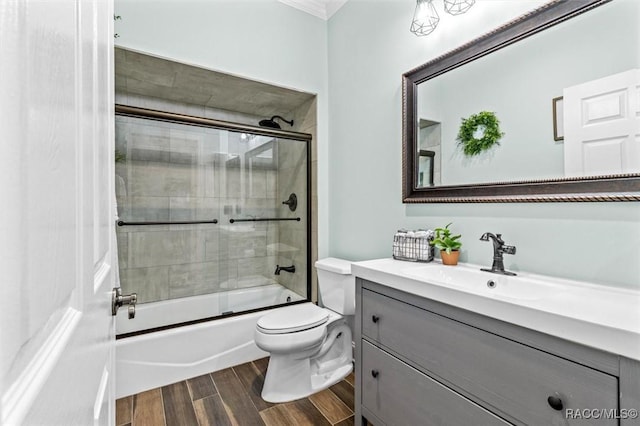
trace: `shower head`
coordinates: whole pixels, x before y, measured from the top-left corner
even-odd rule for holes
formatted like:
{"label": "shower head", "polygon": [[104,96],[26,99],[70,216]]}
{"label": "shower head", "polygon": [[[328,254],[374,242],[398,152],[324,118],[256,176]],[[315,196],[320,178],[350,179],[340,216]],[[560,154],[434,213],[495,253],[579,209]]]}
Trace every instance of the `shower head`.
{"label": "shower head", "polygon": [[277,129],[281,129],[281,126],[276,122],[275,121],[276,118],[285,122],[292,126],[293,126],[294,122],[293,120],[287,120],[277,114],[270,119],[264,119],[259,122],[259,126]]}

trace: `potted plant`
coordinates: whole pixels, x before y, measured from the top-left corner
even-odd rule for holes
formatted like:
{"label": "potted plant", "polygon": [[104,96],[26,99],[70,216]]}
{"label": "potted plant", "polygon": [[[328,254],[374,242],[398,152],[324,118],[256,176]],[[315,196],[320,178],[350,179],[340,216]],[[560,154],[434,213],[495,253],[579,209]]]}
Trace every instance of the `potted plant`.
{"label": "potted plant", "polygon": [[434,231],[435,233],[432,245],[439,249],[443,264],[448,265],[457,265],[459,256],[459,250],[463,244],[459,241],[461,234],[452,236],[449,227],[452,223],[448,223],[444,228],[436,228]]}

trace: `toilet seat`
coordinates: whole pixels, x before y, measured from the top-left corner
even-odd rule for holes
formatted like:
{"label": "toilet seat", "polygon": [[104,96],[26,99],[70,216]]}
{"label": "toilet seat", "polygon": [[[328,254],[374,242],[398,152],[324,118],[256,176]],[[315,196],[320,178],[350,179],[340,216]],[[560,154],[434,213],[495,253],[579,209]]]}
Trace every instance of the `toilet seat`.
{"label": "toilet seat", "polygon": [[317,327],[326,323],[329,318],[329,313],[327,310],[310,303],[305,303],[297,305],[291,306],[285,310],[278,312],[271,313],[260,318],[257,323],[257,327],[260,332],[267,334],[282,334],[293,333]]}

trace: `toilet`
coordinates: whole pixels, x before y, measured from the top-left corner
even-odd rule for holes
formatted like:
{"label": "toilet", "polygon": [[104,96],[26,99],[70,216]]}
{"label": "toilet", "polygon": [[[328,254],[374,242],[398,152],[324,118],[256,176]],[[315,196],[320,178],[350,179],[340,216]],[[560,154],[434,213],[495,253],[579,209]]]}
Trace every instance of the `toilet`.
{"label": "toilet", "polygon": [[324,307],[319,307],[312,303],[304,303],[286,307],[262,317],[258,320],[255,331],[255,343],[261,349],[271,354],[262,392],[262,397],[265,401],[277,403],[300,399],[327,388],[338,382],[348,375],[353,369],[352,332],[343,315],[355,315],[355,278],[351,273],[351,262],[334,258],[319,259],[315,264],[318,275],[318,293]]}

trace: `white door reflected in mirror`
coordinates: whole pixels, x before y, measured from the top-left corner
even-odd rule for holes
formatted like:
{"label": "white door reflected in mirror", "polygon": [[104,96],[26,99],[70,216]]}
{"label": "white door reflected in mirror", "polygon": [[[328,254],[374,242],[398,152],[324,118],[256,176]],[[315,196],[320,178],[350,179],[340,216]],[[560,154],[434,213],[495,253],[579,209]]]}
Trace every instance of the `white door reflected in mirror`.
{"label": "white door reflected in mirror", "polygon": [[564,102],[564,125],[565,129],[564,150],[565,171],[566,177],[635,173],[640,172],[640,68],[627,71],[566,88],[563,92]]}

